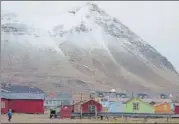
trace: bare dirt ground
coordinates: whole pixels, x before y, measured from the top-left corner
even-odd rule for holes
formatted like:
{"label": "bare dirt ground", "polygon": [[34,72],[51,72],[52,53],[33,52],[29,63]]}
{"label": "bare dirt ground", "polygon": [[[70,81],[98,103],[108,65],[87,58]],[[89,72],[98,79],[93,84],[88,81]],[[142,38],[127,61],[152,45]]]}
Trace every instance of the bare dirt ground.
{"label": "bare dirt ground", "polygon": [[[96,119],[49,119],[49,115],[47,114],[40,115],[26,114],[14,114],[11,122],[16,123],[156,123],[154,122],[160,123],[178,123],[179,121],[179,119],[169,119],[168,122],[167,121],[167,119],[163,118],[165,119],[148,119],[147,122],[144,122],[144,119],[134,118],[128,118],[127,121],[123,118],[113,119],[114,118],[109,118],[109,120],[108,120],[104,118],[104,120]],[[8,122],[7,117],[7,115],[2,115],[2,121],[0,122],[5,123],[7,123]]]}

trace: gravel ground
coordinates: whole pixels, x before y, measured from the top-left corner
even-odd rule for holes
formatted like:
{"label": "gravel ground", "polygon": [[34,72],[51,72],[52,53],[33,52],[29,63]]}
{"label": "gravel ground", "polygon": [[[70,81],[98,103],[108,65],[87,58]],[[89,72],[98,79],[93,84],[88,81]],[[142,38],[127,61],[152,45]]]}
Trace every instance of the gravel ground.
{"label": "gravel ground", "polygon": [[[108,119],[110,120],[104,119],[105,120],[95,119],[49,119],[49,115],[47,114],[40,115],[26,114],[13,114],[13,117],[11,122],[16,123],[125,123],[126,121],[124,118],[115,119],[111,118]],[[167,123],[167,119],[163,118],[165,119],[148,119],[148,121],[146,122],[144,122],[144,119],[134,118],[128,118],[127,120],[127,123],[156,123],[154,122],[161,123]],[[8,122],[7,117],[7,115],[2,115],[2,121],[0,122],[5,123],[7,123]],[[179,119],[169,119],[168,123],[178,123],[179,121]]]}

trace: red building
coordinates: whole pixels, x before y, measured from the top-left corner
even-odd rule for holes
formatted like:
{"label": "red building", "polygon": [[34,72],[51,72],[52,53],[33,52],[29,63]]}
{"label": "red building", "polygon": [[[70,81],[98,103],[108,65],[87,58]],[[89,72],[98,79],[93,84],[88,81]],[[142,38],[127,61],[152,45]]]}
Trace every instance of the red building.
{"label": "red building", "polygon": [[72,106],[62,106],[61,110],[60,111],[60,118],[71,118],[72,110]]}
{"label": "red building", "polygon": [[44,100],[42,99],[12,99],[10,100],[9,101],[9,109],[12,109],[13,112],[18,113],[34,114],[43,114],[44,112]]}
{"label": "red building", "polygon": [[77,103],[73,105],[73,112],[80,112],[82,110],[83,113],[88,112],[93,113],[97,112],[101,112],[102,110],[102,105],[94,100],[85,101],[87,100],[83,101]]}
{"label": "red building", "polygon": [[8,112],[8,100],[4,98],[1,98],[1,113],[4,114]]}
{"label": "red building", "polygon": [[175,105],[175,111],[174,109],[175,113],[175,114],[179,114],[179,105]]}
{"label": "red building", "polygon": [[[1,112],[6,114],[9,109],[13,110],[11,111],[17,113],[36,114],[40,114],[44,113],[44,102],[45,94],[39,89],[35,87],[36,88],[33,88],[25,86],[13,85],[11,85],[7,87],[5,86],[2,87],[1,94],[3,99],[2,100]],[[5,104],[5,108],[4,106]]]}

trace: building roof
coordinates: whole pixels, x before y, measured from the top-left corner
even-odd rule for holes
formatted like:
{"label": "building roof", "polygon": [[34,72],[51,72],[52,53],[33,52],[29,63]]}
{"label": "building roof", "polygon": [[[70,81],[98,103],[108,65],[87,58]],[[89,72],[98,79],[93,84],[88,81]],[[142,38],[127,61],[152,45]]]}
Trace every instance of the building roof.
{"label": "building roof", "polygon": [[73,104],[76,105],[81,105],[87,102],[88,102],[88,100],[84,100],[76,103]]}
{"label": "building roof", "polygon": [[170,104],[167,102],[163,102],[161,103],[156,104],[153,106],[159,106],[165,104]]}
{"label": "building roof", "polygon": [[64,105],[71,105],[71,101],[67,100],[63,100],[61,104]]}
{"label": "building roof", "polygon": [[128,98],[127,94],[125,93],[116,93],[116,96],[122,98]]}
{"label": "building roof", "polygon": [[47,95],[45,98],[45,100],[64,100],[62,101],[66,100],[70,100],[71,102],[72,98],[72,94],[66,93],[59,93],[57,94],[51,95]]}
{"label": "building roof", "polygon": [[151,106],[153,105],[146,103],[148,102],[145,102],[142,100],[138,98],[132,98],[123,103],[125,104],[135,99],[147,105]]}
{"label": "building roof", "polygon": [[45,98],[45,94],[41,94],[29,93],[13,93],[7,92],[9,93],[5,92],[1,92],[0,95],[2,98],[11,99],[44,99]]}
{"label": "building roof", "polygon": [[41,89],[37,87],[33,87],[21,85],[16,85],[18,84],[14,85],[16,84],[11,85],[13,84],[9,84],[5,85],[1,85],[1,92],[2,90],[5,91],[13,93],[45,93],[45,92],[41,90]]}
{"label": "building roof", "polygon": [[45,97],[45,92],[40,89],[37,87],[33,87],[21,85],[15,84],[11,85],[13,84],[7,84],[3,83],[5,84],[1,84],[1,91],[0,95],[2,98],[11,99],[44,99]]}

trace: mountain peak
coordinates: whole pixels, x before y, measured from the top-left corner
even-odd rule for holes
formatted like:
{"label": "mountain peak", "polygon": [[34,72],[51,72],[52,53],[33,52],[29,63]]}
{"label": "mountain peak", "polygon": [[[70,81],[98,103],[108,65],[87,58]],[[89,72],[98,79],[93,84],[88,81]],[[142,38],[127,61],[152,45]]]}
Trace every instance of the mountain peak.
{"label": "mountain peak", "polygon": [[84,5],[79,7],[75,9],[76,12],[82,9],[93,10],[97,10],[95,11],[99,10],[99,8],[96,4],[92,3],[89,3],[89,2],[85,4]]}
{"label": "mountain peak", "polygon": [[99,14],[104,16],[108,15],[106,13],[95,4],[93,3],[89,3],[89,2],[80,7],[74,9],[68,12],[74,14],[79,14],[79,12],[81,16],[81,14],[85,15],[89,15],[90,13],[94,13]]}
{"label": "mountain peak", "polygon": [[[48,23],[42,23],[43,19],[40,17],[36,17],[39,22],[34,26],[34,30],[31,30],[32,26],[29,26],[29,21],[22,23],[21,18],[14,19],[16,16],[10,14],[2,17],[1,20],[4,20],[4,24],[1,26],[2,38],[2,57],[3,71],[2,80],[8,80],[9,75],[14,79],[26,82],[36,81],[38,86],[42,86],[42,84],[37,82],[44,82],[43,86],[48,86],[46,87],[41,87],[45,90],[51,90],[56,87],[57,82],[63,88],[69,87],[69,83],[73,91],[89,89],[90,91],[95,88],[96,89],[110,89],[115,87],[118,91],[123,89],[134,92],[143,91],[147,92],[148,91],[168,91],[169,88],[172,91],[178,91],[179,86],[178,81],[179,77],[175,73],[175,69],[171,63],[157,51],[144,41],[126,26],[122,24],[119,20],[114,18],[106,13],[96,5],[92,3],[86,3],[85,5],[56,17],[51,16],[46,18]],[[9,23],[9,20],[16,20],[21,23]],[[36,34],[38,25],[40,25],[40,33]],[[34,77],[32,72],[36,72]],[[48,79],[44,80],[46,76]],[[48,20],[53,20],[52,22]]]}

